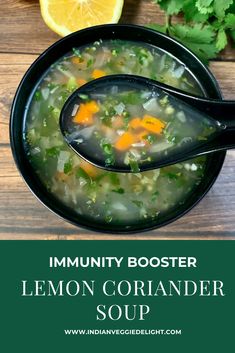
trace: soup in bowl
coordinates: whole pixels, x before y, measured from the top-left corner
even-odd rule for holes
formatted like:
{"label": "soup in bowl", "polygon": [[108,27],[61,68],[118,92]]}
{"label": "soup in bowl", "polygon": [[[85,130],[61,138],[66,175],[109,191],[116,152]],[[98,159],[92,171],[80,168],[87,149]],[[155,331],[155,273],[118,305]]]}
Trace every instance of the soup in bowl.
{"label": "soup in bowl", "polygon": [[[154,31],[137,26],[107,25],[81,31],[61,40],[53,46],[35,62],[23,80],[18,91],[13,105],[11,121],[11,134],[13,151],[18,165],[29,186],[44,204],[68,221],[97,230],[111,232],[127,232],[144,230],[166,224],[182,215],[196,204],[213,183],[223,163],[224,153],[213,154],[151,171],[139,172],[136,162],[137,157],[128,160],[133,173],[118,173],[102,170],[82,159],[68,146],[60,129],[59,120],[61,111],[67,99],[75,90],[91,80],[107,75],[118,74],[133,74],[151,78],[196,95],[208,95],[214,98],[220,97],[215,81],[205,66],[190,52],[174,40]],[[113,163],[113,146],[107,142],[107,137],[114,129],[117,135],[116,144],[123,152],[127,143],[130,124],[138,123],[136,119],[140,114],[140,96],[143,101],[141,127],[136,130],[139,137],[138,141],[133,141],[133,150],[136,154],[143,143],[150,148],[156,145],[155,141],[159,134],[159,119],[154,126],[156,118],[155,114],[160,104],[164,109],[165,118],[161,130],[165,129],[168,120],[172,119],[173,109],[163,98],[159,103],[147,96],[147,92],[134,92],[125,96],[120,102],[115,100],[115,85],[109,97],[97,97],[93,100],[81,97],[85,101],[79,106],[74,106],[73,117],[83,126],[77,139],[89,141],[92,149],[92,141],[97,140],[106,158],[107,163]],[[97,113],[101,122],[100,129],[96,129],[93,120]],[[177,110],[177,119],[182,129],[184,116]],[[210,169],[217,158],[216,168]],[[170,139],[166,135],[167,143],[174,143]],[[101,107],[96,100],[105,102]],[[19,98],[24,95],[25,104]],[[19,104],[17,124],[16,112]],[[21,138],[16,140],[17,134]]]}

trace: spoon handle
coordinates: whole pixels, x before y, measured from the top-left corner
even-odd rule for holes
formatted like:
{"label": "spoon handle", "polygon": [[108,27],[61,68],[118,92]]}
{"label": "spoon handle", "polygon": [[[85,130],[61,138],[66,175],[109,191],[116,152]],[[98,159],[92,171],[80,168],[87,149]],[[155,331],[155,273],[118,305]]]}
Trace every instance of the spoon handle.
{"label": "spoon handle", "polygon": [[191,95],[163,83],[160,83],[156,81],[150,80],[148,81],[154,86],[159,89],[162,89],[173,96],[181,100],[205,114],[206,114],[216,120],[220,123],[221,128],[219,132],[216,136],[211,142],[207,143],[203,146],[199,147],[201,153],[212,151],[230,149],[235,147],[235,101],[223,100],[218,100],[200,97]]}
{"label": "spoon handle", "polygon": [[[221,123],[221,124],[233,129],[235,128],[235,101],[225,100],[217,100],[206,98],[202,98],[185,94],[184,97],[184,101],[190,105],[193,106],[204,113],[212,117]],[[176,95],[179,97],[177,91],[176,90],[174,95]]]}
{"label": "spoon handle", "polygon": [[[230,149],[235,147],[235,101],[222,100],[222,101],[212,99],[202,98],[185,95],[184,100],[187,103],[210,116],[215,119],[221,124],[221,128],[219,134],[215,138],[212,144],[215,150],[224,149]],[[209,145],[207,147],[209,150]]]}

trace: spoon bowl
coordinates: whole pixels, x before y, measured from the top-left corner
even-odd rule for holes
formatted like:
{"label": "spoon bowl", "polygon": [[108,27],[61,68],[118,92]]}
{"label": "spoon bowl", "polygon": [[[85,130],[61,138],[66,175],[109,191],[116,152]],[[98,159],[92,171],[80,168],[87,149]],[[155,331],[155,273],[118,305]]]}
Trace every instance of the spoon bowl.
{"label": "spoon bowl", "polygon": [[[131,75],[112,75],[100,78],[86,84],[74,92],[69,98],[62,109],[60,119],[60,127],[66,141],[74,151],[87,161],[100,168],[117,172],[136,172],[154,169],[184,161],[205,154],[235,147],[235,123],[232,116],[235,105],[234,101],[219,101],[192,96],[164,84],[143,77]],[[133,117],[129,112],[134,98],[134,106],[139,106],[142,117]],[[92,107],[96,111],[90,112],[88,107]],[[111,108],[111,116],[108,114]]]}

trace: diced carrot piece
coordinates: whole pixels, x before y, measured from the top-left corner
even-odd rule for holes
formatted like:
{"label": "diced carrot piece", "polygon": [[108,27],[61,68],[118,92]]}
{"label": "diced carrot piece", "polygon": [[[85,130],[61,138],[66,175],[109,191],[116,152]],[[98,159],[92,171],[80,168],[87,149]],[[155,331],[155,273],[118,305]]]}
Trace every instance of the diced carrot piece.
{"label": "diced carrot piece", "polygon": [[79,64],[84,61],[80,58],[78,57],[72,57],[71,60],[73,64]]}
{"label": "diced carrot piece", "polygon": [[99,112],[100,109],[98,104],[94,101],[89,101],[91,102],[87,102],[86,105],[87,110],[94,114],[98,112]]}
{"label": "diced carrot piece", "polygon": [[80,104],[79,109],[73,120],[76,123],[86,125],[92,125],[94,121],[93,119],[93,115],[99,111],[99,107],[97,103],[95,101],[91,101],[89,102]]}
{"label": "diced carrot piece", "polygon": [[86,104],[81,103],[79,107],[79,109],[73,120],[75,123],[79,124],[88,125],[92,125],[93,123],[93,116],[92,112],[91,112],[87,109]]}
{"label": "diced carrot piece", "polygon": [[135,117],[137,118],[133,118],[131,121],[130,119],[129,126],[130,127],[134,129],[142,128],[141,127],[141,119],[139,117]]}
{"label": "diced carrot piece", "polygon": [[162,134],[163,129],[165,128],[166,124],[159,119],[150,115],[144,115],[144,116],[141,122],[141,126],[147,130],[156,134]]}
{"label": "diced carrot piece", "polygon": [[136,142],[136,137],[134,135],[127,131],[122,135],[120,137],[117,141],[114,146],[115,148],[121,151],[127,150],[132,144]]}
{"label": "diced carrot piece", "polygon": [[78,78],[77,81],[78,85],[81,86],[87,83],[87,81],[86,80],[82,78]]}
{"label": "diced carrot piece", "polygon": [[99,174],[99,170],[96,167],[82,159],[81,159],[80,163],[80,167],[92,178],[96,178]]}
{"label": "diced carrot piece", "polygon": [[96,79],[107,75],[105,71],[98,69],[94,69],[91,76],[92,78]]}
{"label": "diced carrot piece", "polygon": [[119,129],[125,126],[124,125],[123,117],[119,115],[118,115],[113,118],[115,118],[113,122],[112,123],[112,127],[115,129]]}

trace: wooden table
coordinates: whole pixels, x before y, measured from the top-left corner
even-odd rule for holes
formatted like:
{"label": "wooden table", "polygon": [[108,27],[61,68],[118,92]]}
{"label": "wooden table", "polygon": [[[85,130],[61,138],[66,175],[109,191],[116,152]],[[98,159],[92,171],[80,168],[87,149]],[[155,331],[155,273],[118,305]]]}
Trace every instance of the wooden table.
{"label": "wooden table", "polygon": [[[9,115],[12,99],[17,86],[25,71],[41,52],[60,38],[46,27],[41,17],[37,0],[6,0],[1,2],[0,19],[0,239],[134,239],[235,239],[235,151],[231,151],[227,155],[223,170],[208,195],[188,214],[172,224],[157,230],[132,236],[102,235],[75,227],[61,220],[46,209],[29,191],[19,174],[13,161],[10,148],[8,131]],[[219,59],[210,63],[210,68],[218,80],[225,98],[235,99],[235,50],[230,48],[223,52]],[[125,5],[121,22],[143,24],[154,22],[162,23],[164,19],[161,11],[149,0],[125,0]]]}

